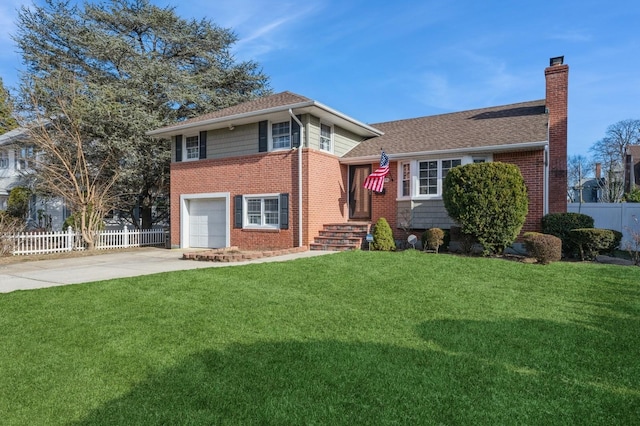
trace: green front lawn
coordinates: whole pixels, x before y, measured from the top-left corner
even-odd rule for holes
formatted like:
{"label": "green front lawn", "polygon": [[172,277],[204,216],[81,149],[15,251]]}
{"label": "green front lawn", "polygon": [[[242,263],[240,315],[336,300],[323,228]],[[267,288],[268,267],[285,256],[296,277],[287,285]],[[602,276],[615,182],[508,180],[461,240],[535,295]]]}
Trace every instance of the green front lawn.
{"label": "green front lawn", "polygon": [[640,417],[640,268],[581,263],[555,263],[544,267],[501,260],[428,254],[412,251],[390,253],[358,251],[287,262],[188,271],[0,295],[0,423],[6,425],[75,424],[332,424],[463,424],[638,424]]}

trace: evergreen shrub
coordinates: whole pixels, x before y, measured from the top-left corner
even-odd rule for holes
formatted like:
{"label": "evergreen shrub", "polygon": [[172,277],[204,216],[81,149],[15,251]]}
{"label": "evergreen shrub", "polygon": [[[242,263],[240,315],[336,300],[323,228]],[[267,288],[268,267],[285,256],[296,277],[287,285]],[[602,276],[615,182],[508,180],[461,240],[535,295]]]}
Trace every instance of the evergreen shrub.
{"label": "evergreen shrub", "polygon": [[528,232],[524,234],[524,244],[530,256],[536,259],[539,264],[548,264],[552,262],[560,261],[562,257],[562,240],[556,236],[534,232]]}
{"label": "evergreen shrub", "polygon": [[396,247],[392,231],[386,219],[384,218],[379,218],[374,227],[373,237],[373,241],[372,246],[374,250],[385,251],[394,251]]}
{"label": "evergreen shrub", "polygon": [[482,246],[484,254],[500,253],[515,241],[525,221],[528,210],[527,188],[519,168],[515,165],[498,162],[468,164],[452,168],[448,172],[443,185],[443,200],[449,216],[459,224],[463,232],[474,236]]}
{"label": "evergreen shrub", "polygon": [[588,228],[580,228],[569,231],[569,237],[578,249],[581,260],[593,260],[598,254],[610,252],[616,241],[617,236],[613,231],[608,229]]}
{"label": "evergreen shrub", "polygon": [[574,229],[591,228],[595,227],[593,218],[587,215],[579,213],[552,213],[544,216],[542,220],[542,233],[556,236],[562,240],[562,248],[563,252],[566,257],[572,257],[577,253],[578,249],[569,236],[570,231]]}

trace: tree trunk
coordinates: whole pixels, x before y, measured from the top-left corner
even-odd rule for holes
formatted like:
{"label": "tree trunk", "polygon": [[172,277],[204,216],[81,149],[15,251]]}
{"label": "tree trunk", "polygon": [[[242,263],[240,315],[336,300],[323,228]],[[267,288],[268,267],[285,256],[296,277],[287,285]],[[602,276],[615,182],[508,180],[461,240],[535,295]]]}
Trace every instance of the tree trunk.
{"label": "tree trunk", "polygon": [[142,225],[142,229],[151,229],[153,224],[152,215],[152,210],[151,206],[148,206],[140,205],[139,211]]}

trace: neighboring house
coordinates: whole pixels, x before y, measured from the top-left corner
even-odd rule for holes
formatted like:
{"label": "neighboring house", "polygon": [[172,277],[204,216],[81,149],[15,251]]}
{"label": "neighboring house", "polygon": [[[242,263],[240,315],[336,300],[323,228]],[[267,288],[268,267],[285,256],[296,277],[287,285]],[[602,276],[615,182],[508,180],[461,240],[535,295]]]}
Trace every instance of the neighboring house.
{"label": "neighboring house", "polygon": [[595,177],[582,178],[578,184],[571,188],[570,198],[569,202],[576,203],[596,203],[601,201],[602,189],[604,185],[604,181],[602,178],[602,168],[601,163],[595,163]]}
{"label": "neighboring house", "polygon": [[[461,112],[368,125],[316,101],[288,92],[268,96],[148,132],[153,137],[172,139],[171,185],[171,243],[173,247],[214,247],[237,246],[243,249],[282,248],[311,245],[327,224],[374,223],[380,216],[387,219],[397,239],[406,239],[405,229],[420,230],[432,227],[450,228],[454,223],[447,215],[442,199],[442,182],[449,168],[468,163],[498,161],[516,164],[522,171],[529,193],[529,211],[523,231],[540,230],[541,218],[548,212],[566,212],[567,118],[568,67],[555,57],[545,71],[546,99]],[[390,156],[390,169],[383,193],[372,193],[363,187],[364,180],[378,165],[382,149]]]}
{"label": "neighboring house", "polygon": [[[15,187],[22,186],[24,178],[30,173],[34,158],[34,150],[28,139],[28,130],[24,128],[18,128],[0,135],[0,210],[6,210],[10,191]],[[60,230],[65,219],[68,215],[63,203],[59,200],[41,196],[33,195],[30,201],[28,224],[29,228],[47,228],[55,230]]]}
{"label": "neighboring house", "polygon": [[626,193],[630,192],[635,188],[640,186],[640,145],[627,146],[627,150],[625,158],[624,171],[624,188]]}

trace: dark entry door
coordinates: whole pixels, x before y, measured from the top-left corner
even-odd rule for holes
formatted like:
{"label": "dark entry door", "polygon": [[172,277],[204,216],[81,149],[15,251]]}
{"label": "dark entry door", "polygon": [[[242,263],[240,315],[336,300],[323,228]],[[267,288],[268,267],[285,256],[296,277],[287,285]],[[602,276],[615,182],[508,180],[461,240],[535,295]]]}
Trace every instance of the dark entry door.
{"label": "dark entry door", "polygon": [[366,178],[371,172],[371,165],[357,165],[349,167],[349,180],[350,184],[349,197],[349,219],[358,220],[371,220],[371,192],[363,186]]}

